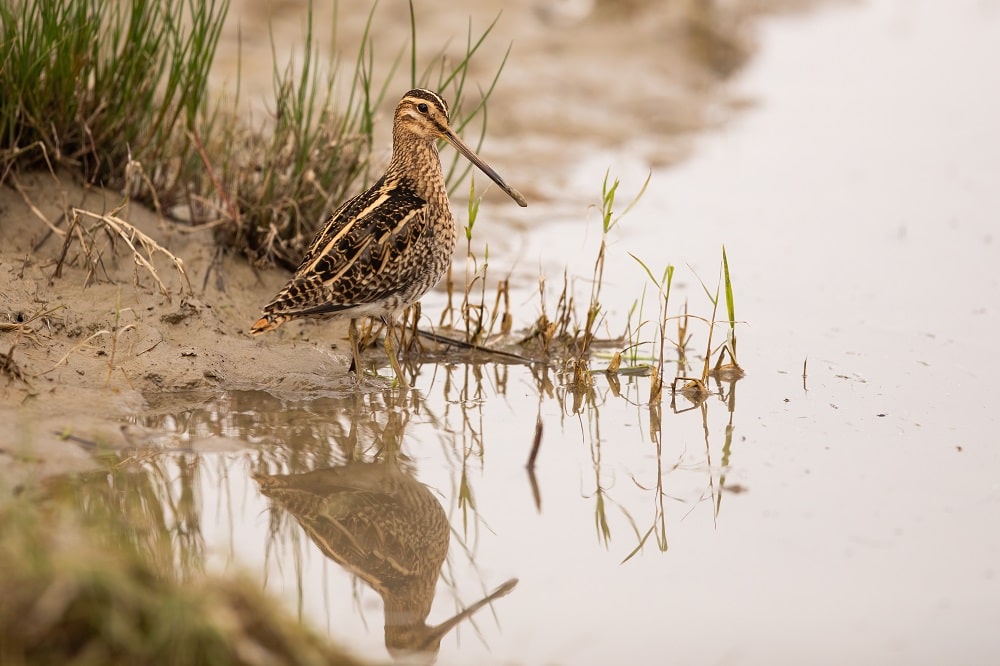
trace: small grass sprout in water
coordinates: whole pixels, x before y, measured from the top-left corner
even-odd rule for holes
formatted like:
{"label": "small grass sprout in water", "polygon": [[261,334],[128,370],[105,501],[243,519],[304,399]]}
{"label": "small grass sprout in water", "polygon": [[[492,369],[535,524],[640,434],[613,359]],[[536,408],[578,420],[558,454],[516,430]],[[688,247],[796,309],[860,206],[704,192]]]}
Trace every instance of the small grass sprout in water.
{"label": "small grass sprout in water", "polygon": [[[736,357],[735,314],[735,303],[727,253],[723,245],[722,252],[722,261],[720,267],[720,278],[713,293],[699,276],[702,287],[713,305],[706,345],[701,381],[706,382],[709,376],[717,376],[721,379],[726,378],[730,381],[740,378],[743,374]],[[720,345],[718,349],[713,349],[712,343],[715,326],[720,323],[724,323],[728,324],[726,341]],[[717,317],[719,304],[720,288],[724,290],[728,320],[724,322],[718,322]],[[715,368],[710,368],[711,360],[717,350],[719,356]],[[723,363],[728,355],[729,363]]]}
{"label": "small grass sprout in water", "polygon": [[[743,373],[736,360],[736,328],[734,291],[728,256],[724,247],[719,282],[714,291],[698,278],[712,305],[710,316],[691,314],[686,300],[679,314],[671,315],[671,298],[676,270],[671,263],[656,273],[640,256],[630,253],[654,286],[658,297],[655,321],[645,319],[648,285],[643,286],[641,296],[631,303],[623,337],[603,340],[596,335],[606,318],[602,292],[610,234],[644,194],[652,176],[647,176],[638,193],[620,214],[615,212],[615,204],[620,182],[607,172],[603,181],[599,210],[601,218],[601,239],[591,276],[590,292],[585,313],[579,313],[569,277],[564,270],[562,289],[553,313],[547,307],[547,279],[541,274],[538,284],[540,313],[526,334],[521,335],[516,356],[523,362],[554,363],[566,386],[582,396],[593,386],[596,371],[589,367],[595,358],[607,362],[602,371],[615,394],[620,390],[619,376],[651,375],[649,403],[659,403],[665,383],[698,402],[708,396],[707,382],[710,376],[726,382],[738,379]],[[486,301],[487,260],[480,261],[473,248],[473,232],[478,218],[480,202],[472,185],[468,206],[468,222],[463,229],[466,242],[466,280],[459,313],[467,344],[482,350],[500,316],[499,312],[503,303],[502,330],[505,336],[511,326],[505,280],[499,283],[496,301],[491,307]],[[708,331],[702,371],[698,377],[689,377],[688,347],[692,338],[691,320],[704,322]],[[442,327],[447,322],[455,329],[454,281],[448,276],[448,303],[440,318]],[[716,348],[714,341],[715,327],[723,323],[728,324],[726,341]],[[672,349],[676,354],[674,380],[668,380],[666,369]],[[725,293],[727,319],[723,322],[717,319],[721,293]],[[672,339],[668,328],[676,321],[676,336]],[[709,361],[717,355],[714,369]],[[679,389],[678,382],[689,382]]]}
{"label": "small grass sprout in water", "polygon": [[[605,371],[613,390],[618,391],[616,374],[646,370],[646,366],[640,364],[640,349],[647,347],[655,352],[646,358],[653,364],[649,399],[652,404],[661,398],[665,377],[665,365],[669,348],[677,351],[677,371],[671,386],[675,392],[679,381],[688,382],[681,390],[698,401],[709,395],[706,386],[709,376],[724,381],[733,381],[744,376],[736,358],[736,330],[734,290],[726,250],[723,245],[719,281],[714,292],[698,277],[713,309],[709,318],[689,314],[686,300],[681,315],[670,316],[670,299],[675,267],[668,263],[658,276],[638,255],[628,253],[640,266],[660,296],[654,340],[643,340],[642,331],[647,322],[643,317],[646,289],[629,310],[624,339],[625,347],[612,355]],[[608,233],[635,204],[649,184],[648,176],[637,196],[620,216],[613,216],[613,206],[619,182],[615,180],[609,186],[607,173],[602,188],[602,239],[594,269],[585,327],[581,334],[582,344],[577,348],[576,367],[584,364],[594,338],[594,329],[601,311],[600,292],[603,279]],[[692,318],[705,322],[708,332],[701,377],[686,377],[688,343],[691,338],[689,322]],[[717,348],[713,348],[713,334],[717,325],[723,323],[728,324],[726,341]],[[720,288],[725,292],[727,319],[724,323],[717,320]],[[667,331],[670,319],[677,320],[677,338],[671,341]],[[709,365],[717,352],[718,356],[714,368]],[[629,362],[625,369],[620,366],[623,360]]]}
{"label": "small grass sprout in water", "polygon": [[657,334],[658,350],[650,388],[650,402],[658,401],[662,393],[664,358],[665,360],[667,337],[666,330],[668,317],[670,293],[672,285],[674,272],[674,265],[668,264],[664,269],[661,276],[658,280],[649,267],[640,259],[630,253],[632,257],[644,270],[649,278],[656,286],[660,296],[659,303],[659,313]]}
{"label": "small grass sprout in water", "polygon": [[[478,344],[483,334],[483,323],[486,312],[486,276],[488,267],[489,247],[485,245],[483,260],[481,266],[472,249],[472,242],[473,232],[478,216],[481,198],[476,196],[474,177],[470,183],[470,190],[468,202],[468,221],[464,228],[464,232],[466,243],[466,263],[464,292],[461,311],[465,327],[466,341],[470,344]],[[478,304],[472,301],[471,296],[478,283],[479,290]]]}
{"label": "small grass sprout in water", "polygon": [[616,215],[614,209],[616,194],[621,181],[616,178],[609,185],[610,169],[605,174],[602,188],[600,210],[602,229],[601,241],[593,271],[590,297],[584,327],[578,338],[577,357],[583,359],[588,353],[596,333],[596,328],[603,309],[600,299],[604,276],[608,236],[626,214],[636,205],[643,195],[653,174],[649,173],[639,191],[622,212]]}
{"label": "small grass sprout in water", "polygon": [[[499,320],[500,326],[500,335],[504,337],[510,334],[513,324],[513,319],[511,314],[508,281],[504,279],[497,281],[495,298],[491,308],[487,298],[489,257],[489,245],[484,245],[482,261],[477,255],[473,247],[474,229],[478,219],[482,198],[477,195],[474,178],[471,178],[467,209],[467,222],[462,229],[466,247],[464,282],[461,304],[458,309],[464,336],[460,342],[472,349],[480,351],[492,351],[484,346],[494,334]],[[447,301],[439,318],[439,326],[455,329],[455,283],[453,271],[449,269],[445,279]]]}
{"label": "small grass sprout in water", "polygon": [[[713,292],[697,274],[701,286],[713,307],[710,317],[701,317],[688,313],[686,302],[683,313],[674,317],[678,322],[678,340],[674,343],[678,353],[678,371],[671,383],[672,393],[681,393],[697,404],[701,402],[711,393],[707,387],[708,380],[711,376],[720,381],[732,382],[741,378],[745,373],[736,360],[735,302],[727,255],[723,246],[719,280]],[[683,370],[687,367],[686,348],[689,339],[688,324],[690,319],[704,321],[708,331],[701,375],[694,377],[685,375]],[[662,387],[662,363],[667,319],[672,318],[662,315],[660,329],[661,360],[657,364],[659,379],[655,379],[651,392],[651,400]],[[723,323],[728,324],[726,341],[713,349],[713,336],[716,326]],[[728,319],[722,323],[717,319],[720,289],[725,290]],[[649,269],[637,259],[652,280],[657,282]],[[715,367],[711,367],[711,360],[717,352],[719,355]]]}
{"label": "small grass sprout in water", "polygon": [[736,354],[736,333],[735,302],[726,247],[722,246],[722,263],[724,292],[726,299],[726,308],[728,320],[727,338],[720,351],[715,365],[709,374],[723,381],[732,381],[743,376],[744,372],[738,362]]}

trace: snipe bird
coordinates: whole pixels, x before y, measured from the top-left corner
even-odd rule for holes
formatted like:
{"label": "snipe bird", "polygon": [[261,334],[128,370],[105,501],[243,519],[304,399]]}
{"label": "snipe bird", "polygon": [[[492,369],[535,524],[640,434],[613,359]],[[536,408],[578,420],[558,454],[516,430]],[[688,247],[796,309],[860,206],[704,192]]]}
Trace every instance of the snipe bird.
{"label": "snipe bird", "polygon": [[522,195],[508,184],[450,129],[448,104],[437,94],[421,88],[406,92],[394,112],[392,157],[384,175],[369,189],[342,204],[312,242],[292,279],[265,308],[249,332],[257,334],[275,329],[288,320],[305,317],[350,317],[354,372],[361,373],[355,321],[359,317],[380,317],[386,325],[385,348],[400,385],[408,386],[397,360],[392,328],[399,314],[437,284],[447,271],[457,238],[436,142],[443,138],[490,178],[521,207],[528,205]]}

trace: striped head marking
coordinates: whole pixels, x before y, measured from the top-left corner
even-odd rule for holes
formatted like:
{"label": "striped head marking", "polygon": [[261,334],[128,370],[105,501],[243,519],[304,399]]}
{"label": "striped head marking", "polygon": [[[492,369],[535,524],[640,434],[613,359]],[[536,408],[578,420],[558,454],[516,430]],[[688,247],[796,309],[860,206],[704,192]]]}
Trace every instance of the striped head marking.
{"label": "striped head marking", "polygon": [[425,89],[414,89],[405,94],[396,108],[393,131],[394,149],[394,160],[396,146],[414,140],[433,141],[440,138],[446,141],[490,178],[521,206],[527,205],[522,195],[511,187],[467,145],[460,138],[449,126],[449,111],[447,103],[437,94]]}
{"label": "striped head marking", "polygon": [[406,93],[398,104],[395,114],[395,124],[403,126],[411,133],[424,138],[438,138],[448,133],[449,125],[449,111],[448,104],[438,95],[431,91],[423,89],[415,89]]}

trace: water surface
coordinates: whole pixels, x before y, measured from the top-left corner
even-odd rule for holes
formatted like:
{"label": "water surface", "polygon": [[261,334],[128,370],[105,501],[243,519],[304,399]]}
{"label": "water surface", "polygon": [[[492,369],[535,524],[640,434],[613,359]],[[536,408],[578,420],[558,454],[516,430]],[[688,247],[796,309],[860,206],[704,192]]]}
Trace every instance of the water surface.
{"label": "water surface", "polygon": [[[997,451],[997,369],[990,333],[1000,322],[996,212],[1000,169],[1000,80],[985,73],[1000,53],[1000,6],[991,2],[921,3],[883,1],[834,7],[764,23],[757,59],[735,85],[757,104],[722,129],[702,135],[691,159],[669,170],[653,170],[649,191],[611,236],[604,296],[609,322],[624,322],[645,281],[630,251],[656,270],[676,264],[675,309],[685,297],[696,314],[710,310],[697,276],[715,285],[722,243],[727,246],[735,288],[742,381],[717,385],[704,405],[648,403],[648,378],[624,378],[618,392],[600,375],[591,391],[572,390],[557,371],[514,365],[424,365],[409,395],[390,390],[318,395],[224,394],[181,409],[152,410],[142,423],[175,431],[182,442],[224,437],[247,445],[237,452],[205,455],[194,479],[201,505],[200,530],[210,567],[242,566],[291,603],[306,620],[376,659],[386,656],[384,598],[364,575],[324,553],[308,519],[260,493],[260,475],[301,474],[378,462],[427,485],[450,524],[447,553],[424,624],[437,625],[514,578],[517,587],[450,631],[441,642],[439,663],[817,663],[986,663],[1000,648],[991,620],[1000,612]],[[557,175],[530,165],[516,178],[559,188],[559,196],[532,204],[530,231],[515,236],[487,228],[492,271],[511,271],[520,322],[538,314],[535,281],[540,270],[557,284],[566,263],[584,294],[599,239],[596,216],[588,211],[607,169],[622,179],[622,197],[637,191],[649,169],[649,136],[643,151],[598,149]],[[544,433],[533,480],[524,469],[539,419]],[[695,328],[692,355],[704,344],[704,330]]]}

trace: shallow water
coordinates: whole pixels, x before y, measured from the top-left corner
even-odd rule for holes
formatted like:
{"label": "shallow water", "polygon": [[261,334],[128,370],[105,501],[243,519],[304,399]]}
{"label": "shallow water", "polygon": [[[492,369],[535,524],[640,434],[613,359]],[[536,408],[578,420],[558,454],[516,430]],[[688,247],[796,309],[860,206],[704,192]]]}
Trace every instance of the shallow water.
{"label": "shallow water", "polygon": [[[552,386],[539,397],[540,377],[522,366],[457,368],[426,369],[416,380],[422,391],[403,398],[396,392],[283,399],[256,392],[233,393],[182,413],[144,418],[142,425],[175,430],[178,446],[219,436],[256,443],[255,453],[206,456],[194,482],[203,496],[202,535],[210,560],[219,565],[232,559],[265,577],[268,588],[293,601],[304,615],[366,654],[383,657],[383,612],[373,583],[364,584],[314,545],[331,542],[314,523],[337,514],[338,498],[358,489],[332,479],[320,492],[306,475],[297,479],[313,490],[298,489],[297,500],[263,498],[249,474],[336,474],[349,464],[402,470],[429,486],[451,524],[451,544],[428,624],[437,624],[512,578],[520,580],[510,595],[494,602],[495,617],[482,610],[474,625],[463,624],[442,644],[441,663],[604,660],[623,650],[622,639],[632,643],[636,654],[650,654],[663,602],[672,596],[680,570],[668,564],[676,544],[698,535],[711,539],[744,488],[725,467],[744,445],[734,439],[728,404],[716,400],[679,416],[652,414],[644,404],[648,379],[624,380],[618,398],[606,387],[576,395]],[[544,423],[534,485],[525,467],[536,426],[536,415]],[[374,521],[401,542],[427,535],[393,531],[394,513],[387,508]],[[599,621],[606,638],[593,635],[592,621]],[[730,406],[737,401],[731,387],[726,388]],[[321,509],[302,508],[309,501],[324,505]],[[630,557],[645,536],[645,548]]]}
{"label": "shallow water", "polygon": [[[612,235],[604,288],[609,322],[623,322],[645,279],[630,251],[655,269],[677,264],[673,309],[686,297],[695,315],[710,310],[697,276],[714,285],[724,242],[735,282],[740,358],[748,377],[722,387],[698,409],[682,399],[650,409],[648,378],[623,378],[619,396],[600,375],[592,392],[572,392],[555,372],[519,366],[423,366],[409,395],[389,390],[313,396],[228,393],[181,409],[171,405],[144,415],[141,424],[173,431],[181,444],[226,439],[240,450],[203,455],[192,473],[189,458],[164,459],[165,478],[191,482],[199,508],[199,538],[211,568],[239,565],[291,603],[304,618],[368,656],[386,656],[383,601],[357,565],[336,564],[320,545],[342,554],[300,503],[265,497],[251,474],[297,474],[380,460],[428,485],[450,523],[450,546],[425,623],[435,626],[515,577],[517,587],[443,637],[438,663],[724,662],[985,663],[1000,650],[992,619],[1000,612],[1000,533],[995,529],[1000,503],[996,362],[989,333],[1000,324],[996,210],[1000,210],[1000,80],[985,73],[1000,53],[1000,5],[994,2],[918,3],[884,0],[765,22],[756,60],[735,85],[759,103],[723,129],[702,135],[690,160],[667,171],[654,170],[648,192]],[[598,150],[560,175],[524,172],[539,191],[558,180],[560,196],[528,207],[530,233],[513,236],[486,229],[493,272],[513,267],[514,303],[523,322],[537,311],[534,281],[540,265],[549,278],[551,307],[566,263],[583,297],[599,239],[596,215],[583,207],[567,215],[566,201],[595,202],[605,170],[622,179],[622,198],[638,190],[649,166],[625,145],[618,151]],[[543,437],[533,481],[525,469],[538,419]],[[334,524],[343,507],[330,500],[317,512]],[[501,219],[516,214],[492,202],[484,212]],[[693,351],[704,345],[704,330],[694,327]],[[442,296],[432,294],[424,310],[436,312]]]}

